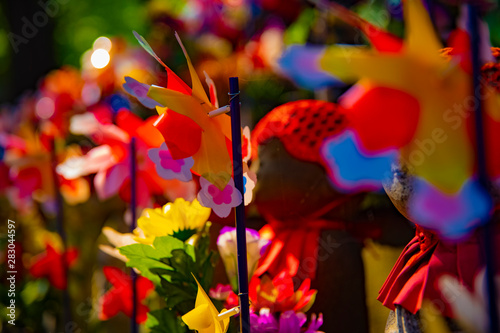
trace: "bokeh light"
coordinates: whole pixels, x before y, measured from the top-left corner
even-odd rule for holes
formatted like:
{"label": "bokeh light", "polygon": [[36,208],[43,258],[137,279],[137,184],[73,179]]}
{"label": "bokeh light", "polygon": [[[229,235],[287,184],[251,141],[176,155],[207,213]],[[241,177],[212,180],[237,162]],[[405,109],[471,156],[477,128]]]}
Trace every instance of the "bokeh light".
{"label": "bokeh light", "polygon": [[35,110],[37,116],[41,119],[50,119],[54,113],[55,111],[55,104],[53,100],[49,97],[43,97],[36,103]]}
{"label": "bokeh light", "polygon": [[110,56],[108,52],[104,49],[96,49],[92,54],[91,58],[91,62],[94,67],[98,69],[105,68],[103,67],[107,66],[110,60]]}
{"label": "bokeh light", "polygon": [[101,36],[94,41],[93,46],[93,50],[95,50],[102,49],[107,51],[108,52],[110,51],[112,47],[112,43],[110,39],[104,36]]}
{"label": "bokeh light", "polygon": [[101,96],[101,91],[100,87],[96,84],[92,83],[88,83],[83,86],[81,94],[82,100],[86,106],[92,105],[96,103],[100,100]]}

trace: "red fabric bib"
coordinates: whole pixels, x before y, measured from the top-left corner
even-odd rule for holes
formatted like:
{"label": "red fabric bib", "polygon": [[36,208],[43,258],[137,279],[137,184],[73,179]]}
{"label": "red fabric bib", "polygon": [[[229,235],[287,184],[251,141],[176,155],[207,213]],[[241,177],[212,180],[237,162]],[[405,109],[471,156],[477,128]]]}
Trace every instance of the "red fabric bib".
{"label": "red fabric bib", "polygon": [[[453,317],[453,314],[446,298],[439,290],[437,284],[440,277],[446,274],[456,277],[464,285],[472,291],[475,277],[484,266],[481,261],[481,245],[478,233],[474,233],[468,240],[455,244],[441,242],[435,234],[417,226],[416,235],[404,249],[380,291],[378,299],[387,307],[393,310],[397,304],[414,314],[421,308],[424,298],[430,301],[441,311],[444,316]],[[498,249],[500,245],[500,227],[495,230],[495,243]],[[496,255],[496,267],[500,267],[500,257]]]}

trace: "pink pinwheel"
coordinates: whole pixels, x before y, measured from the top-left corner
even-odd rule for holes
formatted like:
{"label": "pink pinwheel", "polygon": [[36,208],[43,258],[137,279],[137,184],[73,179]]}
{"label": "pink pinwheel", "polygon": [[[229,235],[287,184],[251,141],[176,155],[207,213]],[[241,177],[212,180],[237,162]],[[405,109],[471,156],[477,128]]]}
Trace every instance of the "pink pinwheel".
{"label": "pink pinwheel", "polygon": [[54,125],[55,135],[59,137],[63,137],[67,135],[68,131],[69,119],[75,106],[82,104],[81,99],[81,93],[84,81],[77,69],[68,66],[55,70],[49,73],[43,80],[41,84],[35,106],[35,116],[42,121],[48,121]]}

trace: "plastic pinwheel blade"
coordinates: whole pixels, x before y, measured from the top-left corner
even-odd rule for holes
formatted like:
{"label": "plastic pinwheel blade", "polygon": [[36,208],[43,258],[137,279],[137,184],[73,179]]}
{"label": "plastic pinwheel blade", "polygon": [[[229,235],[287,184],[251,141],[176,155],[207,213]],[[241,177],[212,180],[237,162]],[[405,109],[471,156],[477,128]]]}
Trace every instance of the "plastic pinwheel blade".
{"label": "plastic pinwheel blade", "polygon": [[284,53],[279,61],[279,65],[284,75],[290,79],[296,84],[301,87],[312,90],[332,86],[344,86],[345,84],[334,76],[326,72],[319,67],[319,60],[324,56],[325,47],[291,45]]}
{"label": "plastic pinwheel blade", "polygon": [[397,161],[398,154],[397,150],[391,149],[384,152],[370,155],[366,155],[362,150],[355,135],[352,131],[348,130],[342,134],[326,140],[322,146],[321,153],[325,167],[327,168],[330,179],[335,187],[341,191],[346,192],[369,191],[376,191],[382,189],[382,182],[390,175],[391,165]]}
{"label": "plastic pinwheel blade", "polygon": [[133,96],[143,105],[148,108],[153,109],[157,106],[163,106],[147,96],[148,91],[150,87],[149,85],[140,82],[130,77],[126,76],[125,79],[126,82],[123,84],[123,88],[124,88],[126,92]]}
{"label": "plastic pinwheel blade", "polygon": [[457,193],[449,194],[444,193],[440,190],[423,179],[416,177],[413,181],[414,193],[409,202],[408,212],[411,219],[416,223],[422,226],[436,231],[445,239],[456,241],[460,240],[477,227],[483,224],[487,221],[493,206],[491,197],[476,181],[472,180],[467,181]]}

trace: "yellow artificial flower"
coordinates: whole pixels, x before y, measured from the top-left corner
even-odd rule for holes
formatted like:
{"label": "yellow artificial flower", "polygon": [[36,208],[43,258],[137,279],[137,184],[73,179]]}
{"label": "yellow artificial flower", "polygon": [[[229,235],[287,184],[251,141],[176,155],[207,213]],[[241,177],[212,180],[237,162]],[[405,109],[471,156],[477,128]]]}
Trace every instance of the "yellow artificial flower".
{"label": "yellow artificial flower", "polygon": [[191,330],[195,330],[200,333],[224,333],[227,331],[230,321],[229,317],[238,313],[239,313],[239,307],[235,307],[227,311],[224,309],[219,313],[211,301],[209,297],[195,278],[198,287],[198,291],[195,303],[195,308],[183,316],[182,319]]}
{"label": "yellow artificial flower", "polygon": [[168,203],[161,208],[151,209],[145,209],[142,216],[138,219],[138,226],[134,231],[136,236],[135,240],[141,243],[148,244],[152,244],[154,239],[161,236],[173,235],[184,242],[197,232],[203,228],[211,213],[211,209],[204,207],[195,199],[191,202],[187,201],[182,198],[178,198],[172,203]]}

